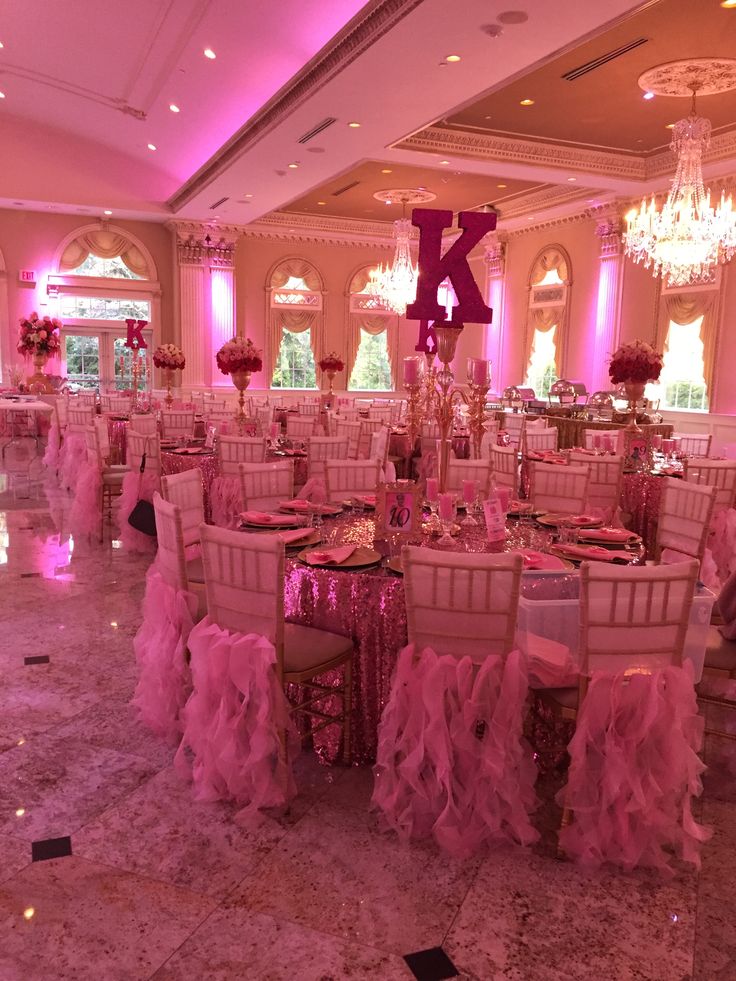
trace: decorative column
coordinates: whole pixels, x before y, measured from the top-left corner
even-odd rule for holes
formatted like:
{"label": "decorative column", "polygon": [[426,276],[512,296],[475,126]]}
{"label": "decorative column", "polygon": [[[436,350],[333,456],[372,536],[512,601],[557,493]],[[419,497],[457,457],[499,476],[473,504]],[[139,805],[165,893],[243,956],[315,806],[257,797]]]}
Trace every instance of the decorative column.
{"label": "decorative column", "polygon": [[503,310],[506,243],[497,237],[485,247],[484,258],[486,269],[486,302],[493,312],[493,322],[485,326],[483,356],[491,362],[491,390],[496,392],[504,390],[501,382],[503,346]]}
{"label": "decorative column", "polygon": [[600,242],[600,261],[594,337],[590,343],[588,363],[590,374],[588,379],[590,391],[609,390],[611,386],[608,370],[609,358],[619,344],[624,261],[623,248],[623,228],[621,220],[617,215],[598,222],[595,233]]}
{"label": "decorative column", "polygon": [[209,226],[188,222],[173,222],[168,225],[174,231],[177,263],[177,316],[180,333],[178,341],[187,358],[183,381],[187,388],[209,387],[214,384],[227,383],[217,370],[214,360],[215,353],[224,342],[232,338],[235,332],[235,304],[234,251],[239,229],[233,226]]}

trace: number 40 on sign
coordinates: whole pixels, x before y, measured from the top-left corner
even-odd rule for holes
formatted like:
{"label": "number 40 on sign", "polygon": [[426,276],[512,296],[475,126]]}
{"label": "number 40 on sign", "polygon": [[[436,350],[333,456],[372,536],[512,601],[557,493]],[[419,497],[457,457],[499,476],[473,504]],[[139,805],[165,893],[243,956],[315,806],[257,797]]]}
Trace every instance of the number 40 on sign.
{"label": "number 40 on sign", "polygon": [[403,536],[408,539],[421,534],[422,508],[422,497],[418,484],[408,481],[402,481],[390,484],[381,484],[378,489],[376,505],[375,539],[383,539],[396,536]]}

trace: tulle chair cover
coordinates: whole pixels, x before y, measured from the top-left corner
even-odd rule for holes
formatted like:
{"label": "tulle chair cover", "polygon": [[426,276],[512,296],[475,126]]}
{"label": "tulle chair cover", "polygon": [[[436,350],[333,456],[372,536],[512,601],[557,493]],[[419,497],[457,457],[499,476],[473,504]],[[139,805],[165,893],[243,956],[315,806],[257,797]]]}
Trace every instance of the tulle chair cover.
{"label": "tulle chair cover", "polygon": [[219,435],[217,441],[218,475],[211,483],[209,493],[210,506],[213,523],[221,527],[234,528],[237,523],[237,516],[243,508],[239,471],[239,463],[264,463],[266,455],[266,440],[262,437],[242,437]]}
{"label": "tulle chair cover", "polygon": [[77,537],[92,536],[97,534],[101,528],[102,506],[102,475],[98,442],[98,433],[96,427],[90,425],[85,432],[85,457],[80,464],[74,489],[74,496],[69,517],[69,524],[72,534]]}
{"label": "tulle chair cover", "polygon": [[95,413],[94,405],[86,407],[69,407],[68,412],[68,421],[64,441],[59,454],[59,467],[61,484],[69,489],[74,489],[87,455],[86,447],[85,432],[87,428],[94,425]]}
{"label": "tulle chair cover", "polygon": [[[127,521],[139,498],[144,500],[153,501],[153,494],[161,489],[161,465],[159,439],[156,435],[146,435],[130,430],[127,437],[127,454],[130,470],[124,477],[118,511],[119,537],[124,549],[132,552],[153,553],[157,549],[155,540],[133,528]],[[146,455],[146,467],[141,481],[140,468],[141,461],[144,451]]]}
{"label": "tulle chair cover", "polygon": [[584,511],[588,495],[589,473],[588,466],[566,466],[529,461],[530,483],[530,499],[535,510],[573,514]]}
{"label": "tulle chair cover", "polygon": [[703,720],[699,716],[690,660],[682,665],[657,670],[650,675],[598,674],[593,676],[577,720],[577,729],[568,749],[571,758],[567,786],[561,791],[558,799],[574,812],[572,822],[560,832],[560,845],[567,854],[585,866],[596,866],[609,861],[628,870],[640,865],[651,866],[671,874],[669,849],[674,848],[684,860],[700,867],[699,847],[711,834],[694,820],[691,800],[702,792],[701,772],[706,768],[697,755],[702,746]]}
{"label": "tulle chair cover", "polygon": [[736,461],[699,459],[685,461],[684,478],[686,482],[704,486],[714,487],[716,491],[712,518],[710,524],[710,533],[707,541],[706,558],[709,549],[715,566],[715,575],[718,587],[725,582],[736,569],[736,511],[734,505],[736,494]]}

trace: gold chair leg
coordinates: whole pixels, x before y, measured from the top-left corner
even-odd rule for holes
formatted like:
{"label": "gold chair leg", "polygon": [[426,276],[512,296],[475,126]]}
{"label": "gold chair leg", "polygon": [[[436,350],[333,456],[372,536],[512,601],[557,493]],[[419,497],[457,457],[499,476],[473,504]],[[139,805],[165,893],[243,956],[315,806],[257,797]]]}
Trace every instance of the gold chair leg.
{"label": "gold chair leg", "polygon": [[352,704],[352,657],[346,661],[344,668],[343,695],[342,693],[343,705],[343,760],[345,764],[349,766],[351,762],[351,726]]}

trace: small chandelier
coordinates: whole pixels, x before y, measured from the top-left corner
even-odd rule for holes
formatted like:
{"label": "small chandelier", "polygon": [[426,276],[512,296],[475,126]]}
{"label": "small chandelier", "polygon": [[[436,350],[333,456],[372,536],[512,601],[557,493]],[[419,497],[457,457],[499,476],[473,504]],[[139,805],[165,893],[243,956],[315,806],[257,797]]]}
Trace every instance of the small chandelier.
{"label": "small chandelier", "polygon": [[415,300],[418,276],[418,267],[412,260],[411,247],[412,223],[406,216],[406,204],[425,203],[435,198],[434,194],[423,189],[406,189],[404,190],[380,191],[373,196],[387,204],[398,202],[402,203],[402,218],[394,221],[394,233],[395,247],[393,259],[390,265],[381,265],[371,270],[368,287],[370,293],[378,299],[383,307],[403,316],[408,305]]}
{"label": "small chandelier", "polygon": [[652,266],[655,277],[661,272],[668,286],[685,286],[712,281],[717,265],[728,262],[736,251],[736,215],[733,210],[731,198],[722,193],[719,205],[714,208],[703,184],[702,159],[710,140],[711,126],[710,121],[697,115],[695,101],[699,83],[693,80],[688,86],[693,94],[690,114],[675,124],[670,146],[677,157],[677,165],[670,191],[661,211],[657,211],[654,195],[648,205],[643,199],[639,209],[633,209],[626,216],[627,230],[624,236],[625,252],[636,262],[643,262],[646,269]]}

